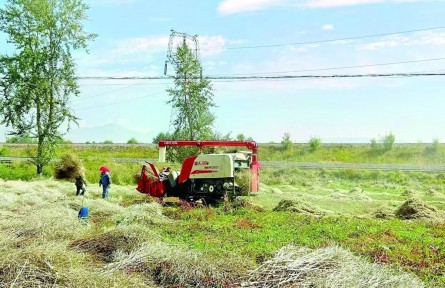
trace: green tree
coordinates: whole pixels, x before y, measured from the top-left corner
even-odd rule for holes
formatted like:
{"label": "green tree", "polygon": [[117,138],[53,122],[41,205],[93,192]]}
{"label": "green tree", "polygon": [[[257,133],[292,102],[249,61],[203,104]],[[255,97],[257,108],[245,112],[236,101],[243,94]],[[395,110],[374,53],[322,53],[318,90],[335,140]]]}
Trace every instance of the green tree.
{"label": "green tree", "polygon": [[6,143],[15,144],[37,144],[36,140],[28,136],[30,135],[24,135],[20,136],[15,136],[9,137],[6,139]]}
{"label": "green tree", "polygon": [[75,64],[72,56],[73,50],[86,49],[89,41],[94,39],[95,35],[85,32],[82,22],[87,19],[86,11],[89,7],[80,0],[8,0],[4,8],[0,10],[0,31],[5,33],[8,37],[8,42],[16,49],[13,54],[0,56],[0,123],[5,124],[11,129],[10,134],[19,136],[26,135],[36,139],[38,145],[36,154],[33,159],[37,169],[37,174],[40,175],[44,166],[48,164],[54,154],[56,146],[64,133],[58,130],[64,122],[68,130],[73,122],[77,123],[77,119],[69,107],[69,97],[79,94],[79,88],[75,74]]}
{"label": "green tree", "polygon": [[174,131],[172,135],[174,139],[186,139],[191,140],[208,139],[214,135],[213,128],[215,117],[210,108],[215,106],[213,99],[213,88],[210,81],[200,77],[202,69],[199,60],[194,55],[188,45],[184,42],[182,45],[178,46],[173,56],[172,64],[175,70],[175,87],[167,89],[170,97],[168,104],[171,104],[175,112],[173,123]]}
{"label": "green tree", "polygon": [[392,148],[395,141],[395,136],[391,131],[390,133],[384,136],[382,140],[383,146],[384,151],[390,151]]}
{"label": "green tree", "polygon": [[241,141],[245,141],[246,139],[245,135],[241,133],[236,136],[236,140]]}
{"label": "green tree", "polygon": [[320,148],[322,142],[320,138],[318,137],[312,137],[309,141],[309,148],[311,152],[314,152]]}
{"label": "green tree", "polygon": [[293,146],[293,144],[291,140],[291,136],[289,132],[287,132],[283,134],[282,141],[281,140],[282,148],[285,150],[291,150]]}
{"label": "green tree", "polygon": [[134,137],[130,139],[127,141],[127,144],[138,144],[138,142]]}
{"label": "green tree", "polygon": [[159,144],[157,143],[161,140],[167,140],[172,139],[173,135],[168,132],[164,133],[165,132],[160,132],[157,136],[153,138],[152,143],[155,144]]}

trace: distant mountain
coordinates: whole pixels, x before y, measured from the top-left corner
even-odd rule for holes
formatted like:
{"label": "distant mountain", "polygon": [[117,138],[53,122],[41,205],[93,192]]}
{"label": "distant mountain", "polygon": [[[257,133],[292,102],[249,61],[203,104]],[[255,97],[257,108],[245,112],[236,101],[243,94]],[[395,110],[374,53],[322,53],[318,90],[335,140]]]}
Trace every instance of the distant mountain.
{"label": "distant mountain", "polygon": [[135,138],[138,142],[143,143],[151,143],[153,136],[150,132],[144,133],[124,128],[118,125],[114,124],[106,124],[106,125],[84,128],[79,128],[73,129],[68,133],[64,136],[64,139],[72,141],[74,143],[84,143],[88,141],[97,143],[107,141],[105,140],[110,140],[114,143],[125,143],[132,138]]}

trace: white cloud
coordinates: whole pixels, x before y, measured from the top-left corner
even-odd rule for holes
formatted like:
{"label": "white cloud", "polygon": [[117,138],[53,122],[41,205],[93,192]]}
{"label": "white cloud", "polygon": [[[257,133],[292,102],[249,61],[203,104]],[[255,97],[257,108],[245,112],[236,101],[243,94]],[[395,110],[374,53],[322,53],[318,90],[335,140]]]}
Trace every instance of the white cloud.
{"label": "white cloud", "polygon": [[155,36],[153,37],[148,37],[130,38],[119,41],[114,51],[120,54],[124,53],[127,54],[131,54],[141,52],[150,52],[167,51],[167,48],[169,40],[169,36]]}
{"label": "white cloud", "polygon": [[324,30],[334,30],[334,25],[332,24],[325,24],[323,25],[322,25],[321,29]]}
{"label": "white cloud", "polygon": [[390,48],[400,46],[424,46],[441,45],[445,45],[445,32],[438,32],[429,31],[425,32],[417,32],[410,36],[394,35],[386,36],[380,40],[357,46],[359,50],[376,50],[386,48]]}
{"label": "white cloud", "polygon": [[227,15],[229,14],[233,14],[245,12],[258,11],[267,9],[278,6],[285,3],[285,0],[241,0],[243,1],[235,0],[224,0],[219,4],[218,9],[219,13]]}
{"label": "white cloud", "polygon": [[220,14],[227,15],[248,12],[264,10],[280,7],[312,8],[314,9],[331,8],[339,7],[363,5],[383,3],[401,3],[424,2],[445,2],[445,0],[241,0],[223,0],[218,7],[218,11]]}
{"label": "white cloud", "polygon": [[311,8],[328,8],[348,6],[365,5],[369,4],[386,3],[396,3],[419,2],[444,2],[444,0],[307,0],[304,4],[300,5],[297,4],[296,6],[301,6]]}
{"label": "white cloud", "polygon": [[307,2],[302,5],[303,6],[311,8],[327,8],[345,6],[352,6],[357,5],[372,4],[385,2],[389,2],[386,0],[308,0]]}
{"label": "white cloud", "polygon": [[224,48],[227,41],[222,35],[217,35],[215,36],[200,36],[198,40],[199,41],[199,45],[201,49],[201,56],[209,56],[221,53],[225,48]]}

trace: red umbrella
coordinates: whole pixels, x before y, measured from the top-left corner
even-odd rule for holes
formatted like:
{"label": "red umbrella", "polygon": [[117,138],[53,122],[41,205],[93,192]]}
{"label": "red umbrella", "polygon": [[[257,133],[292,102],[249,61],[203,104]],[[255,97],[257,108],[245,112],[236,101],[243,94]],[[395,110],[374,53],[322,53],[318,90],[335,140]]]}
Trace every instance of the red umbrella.
{"label": "red umbrella", "polygon": [[102,166],[98,169],[103,173],[109,172],[109,170],[106,166]]}

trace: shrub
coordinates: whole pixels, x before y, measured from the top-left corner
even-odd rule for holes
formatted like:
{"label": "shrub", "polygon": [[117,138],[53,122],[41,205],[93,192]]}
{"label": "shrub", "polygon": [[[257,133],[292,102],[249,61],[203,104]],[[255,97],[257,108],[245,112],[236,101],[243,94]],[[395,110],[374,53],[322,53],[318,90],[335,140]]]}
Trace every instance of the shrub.
{"label": "shrub", "polygon": [[138,144],[139,143],[134,137],[132,138],[127,141],[127,144]]}
{"label": "shrub", "polygon": [[379,149],[379,146],[376,139],[374,138],[371,139],[371,143],[370,147],[371,145],[371,150],[375,150],[374,151]]}
{"label": "shrub", "polygon": [[322,143],[320,138],[316,137],[312,137],[309,141],[309,147],[311,152],[313,152],[319,149],[321,145],[321,143]]}
{"label": "shrub", "polygon": [[386,151],[390,151],[392,148],[395,141],[395,137],[393,133],[391,131],[389,134],[383,137],[382,141],[384,150]]}
{"label": "shrub", "polygon": [[54,177],[57,179],[73,179],[78,176],[82,174],[82,170],[83,166],[80,160],[75,155],[71,154],[66,154],[61,157],[58,163],[57,162],[55,166]]}
{"label": "shrub", "polygon": [[290,133],[286,132],[286,134],[285,132],[282,138],[282,140],[281,142],[283,150],[289,150],[291,149],[293,144],[290,138]]}
{"label": "shrub", "polygon": [[434,154],[438,153],[440,150],[440,143],[438,138],[435,138],[431,144],[431,146],[427,147],[425,148],[427,149],[425,149],[427,153],[431,153]]}

